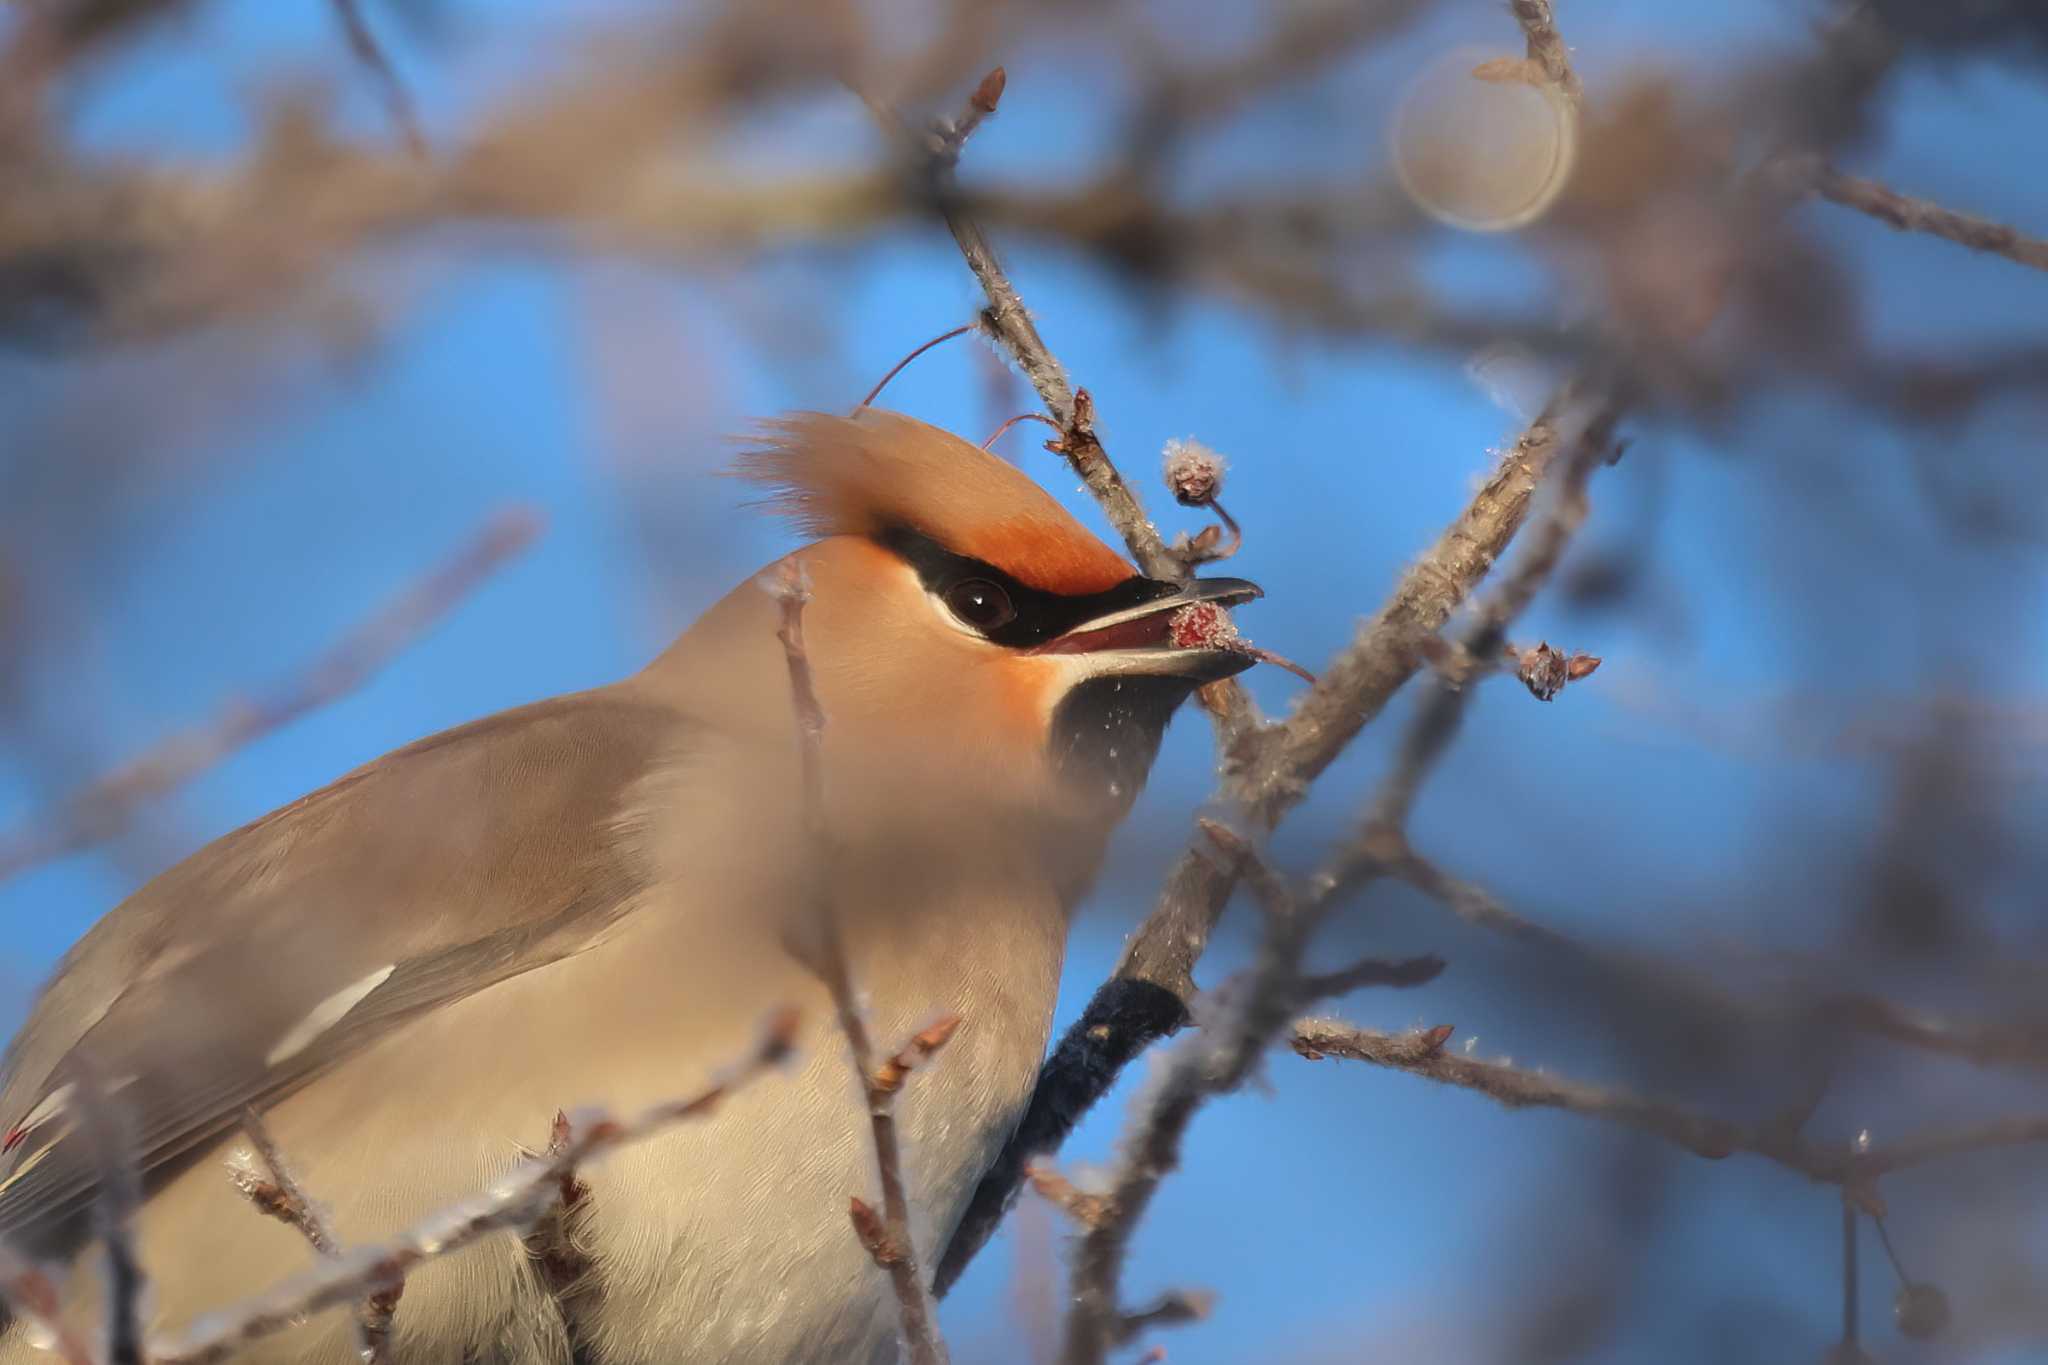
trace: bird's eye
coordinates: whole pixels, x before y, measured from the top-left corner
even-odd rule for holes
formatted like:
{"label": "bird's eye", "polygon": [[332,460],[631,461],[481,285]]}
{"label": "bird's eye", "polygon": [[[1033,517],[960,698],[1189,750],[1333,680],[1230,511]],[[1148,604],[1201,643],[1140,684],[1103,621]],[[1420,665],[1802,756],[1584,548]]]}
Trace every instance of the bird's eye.
{"label": "bird's eye", "polygon": [[966,625],[984,633],[998,628],[1015,619],[1016,611],[1007,592],[999,585],[989,580],[976,578],[956,583],[946,591],[944,599],[950,610]]}

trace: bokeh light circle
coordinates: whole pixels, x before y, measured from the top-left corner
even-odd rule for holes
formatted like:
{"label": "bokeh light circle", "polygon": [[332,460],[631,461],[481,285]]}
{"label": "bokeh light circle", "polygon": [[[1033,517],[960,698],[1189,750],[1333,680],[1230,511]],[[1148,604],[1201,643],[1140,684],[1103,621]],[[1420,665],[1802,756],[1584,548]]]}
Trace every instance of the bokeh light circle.
{"label": "bokeh light circle", "polygon": [[[1396,110],[1390,135],[1393,160],[1403,188],[1421,209],[1443,222],[1473,231],[1506,231],[1532,223],[1552,205],[1568,181],[1577,155],[1577,109],[1564,93],[1549,85],[1513,78],[1523,61],[1517,56],[1479,47],[1460,47],[1432,61],[1411,81]],[[1481,69],[1493,73],[1491,79],[1473,74]]]}

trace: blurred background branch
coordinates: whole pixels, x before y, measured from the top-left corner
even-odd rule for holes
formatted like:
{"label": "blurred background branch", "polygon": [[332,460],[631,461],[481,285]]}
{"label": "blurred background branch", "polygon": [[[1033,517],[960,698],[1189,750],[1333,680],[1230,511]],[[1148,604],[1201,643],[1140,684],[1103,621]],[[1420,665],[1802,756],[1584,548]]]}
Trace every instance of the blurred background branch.
{"label": "blurred background branch", "polygon": [[[1209,498],[1148,512],[1138,476],[1169,437],[1230,450],[1237,565],[1270,590],[1245,628],[1316,671],[1312,687],[1264,669],[1206,695],[1215,743],[1180,726],[1075,938],[1062,1029],[1037,1099],[949,1246],[926,1248],[962,1358],[1048,1359],[1056,1332],[993,1328],[1001,1276],[1051,1278],[1021,1234],[975,1260],[1030,1168],[1079,1225],[1067,1358],[1086,1360],[1176,1322],[1175,1360],[1821,1359],[1825,1351],[2003,1362],[2048,1342],[2040,1077],[2048,1062],[2042,694],[2048,196],[2030,166],[2047,123],[2048,24],[2023,0],[1768,0],[1648,9],[1600,0],[1306,0],[1274,5],[804,0],[578,7],[352,0],[251,14],[213,0],[84,0],[10,6],[0,24],[0,822],[16,976],[24,986],[126,886],[180,850],[386,748],[487,709],[623,673],[760,556],[705,473],[719,433],[784,406],[844,410],[894,356],[970,317],[983,341],[924,354],[886,397],[978,438],[1038,399],[1066,465],[1008,439],[1070,505],[1097,507],[1148,573],[1187,573]],[[1910,1263],[1956,1296],[1942,1348],[1842,1329],[1838,1210],[1804,1176],[1878,1195]],[[1449,964],[1426,988],[1360,997],[1379,1024],[1294,1028],[1299,996],[1433,953]],[[555,534],[511,571],[537,522],[508,513],[356,632],[336,624],[504,497],[546,509]],[[1255,1080],[1278,1038],[1446,1082],[1275,1074],[1270,1104],[1206,1102]],[[155,744],[283,658],[313,659],[274,691]],[[0,1273],[20,1310],[46,1318],[55,1286],[11,1262]],[[1203,1026],[1149,1069],[1127,1064],[1192,1020]],[[1290,913],[1345,894],[1311,943]],[[1327,1179],[1362,1158],[1414,1181]],[[1673,1148],[1774,1158],[1698,1169]],[[1240,881],[1267,898],[1262,915],[1224,916]],[[1480,1034],[1544,1066],[1475,1056]],[[1141,1307],[1148,1284],[1214,1284]],[[1547,1107],[1616,1121],[1546,1126]]]}

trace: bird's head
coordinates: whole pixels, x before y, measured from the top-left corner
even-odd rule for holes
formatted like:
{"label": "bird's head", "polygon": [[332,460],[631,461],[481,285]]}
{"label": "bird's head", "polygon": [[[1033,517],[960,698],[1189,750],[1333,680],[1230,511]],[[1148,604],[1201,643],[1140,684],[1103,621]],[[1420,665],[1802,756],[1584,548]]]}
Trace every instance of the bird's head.
{"label": "bird's head", "polygon": [[[1173,626],[1191,604],[1227,607],[1261,595],[1247,580],[1216,578],[1176,584],[1144,577],[1016,467],[948,433],[900,414],[869,408],[851,418],[806,413],[769,424],[741,457],[738,473],[769,488],[772,504],[815,540],[791,557],[810,586],[803,631],[826,723],[827,764],[879,763],[934,790],[1007,805],[1056,806],[1097,823],[1122,816],[1149,770],[1170,715],[1198,686],[1239,673],[1252,661],[1246,654],[1186,640]],[[700,624],[736,651],[735,631],[752,635],[746,673],[781,669],[771,594],[752,584],[737,591]],[[767,725],[789,725],[787,680],[755,679]]]}

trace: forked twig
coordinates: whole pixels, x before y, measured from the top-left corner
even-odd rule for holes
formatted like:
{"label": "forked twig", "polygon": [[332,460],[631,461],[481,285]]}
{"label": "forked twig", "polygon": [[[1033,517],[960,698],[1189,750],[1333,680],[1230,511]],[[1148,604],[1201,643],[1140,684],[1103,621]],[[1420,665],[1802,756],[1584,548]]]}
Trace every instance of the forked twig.
{"label": "forked twig", "polygon": [[[296,1229],[320,1257],[333,1259],[342,1255],[342,1243],[300,1183],[258,1110],[251,1105],[243,1111],[242,1128],[264,1170],[261,1174],[238,1165],[230,1172],[235,1185],[257,1210]],[[402,1282],[368,1296],[355,1310],[359,1360],[365,1365],[391,1365],[391,1338],[395,1309],[403,1288]]]}

